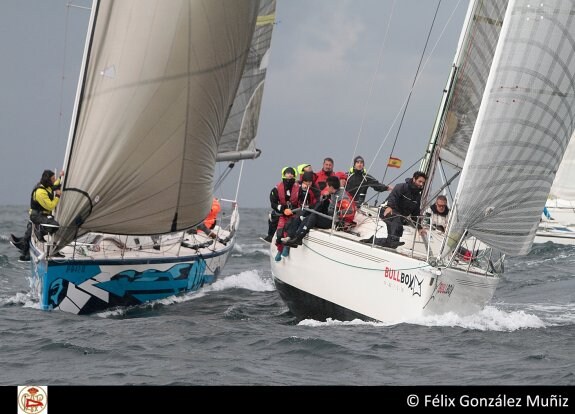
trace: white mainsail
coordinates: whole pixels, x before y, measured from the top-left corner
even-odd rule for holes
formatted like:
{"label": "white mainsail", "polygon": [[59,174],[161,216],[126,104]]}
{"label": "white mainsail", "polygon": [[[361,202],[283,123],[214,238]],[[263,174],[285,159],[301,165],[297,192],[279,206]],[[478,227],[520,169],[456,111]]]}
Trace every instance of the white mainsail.
{"label": "white mainsail", "polygon": [[457,191],[449,237],[451,247],[457,242],[465,231],[506,254],[526,254],[530,249],[544,205],[556,172],[575,126],[575,27],[575,8],[573,2],[557,0],[534,4],[526,0],[511,0],[507,8],[500,36]]}
{"label": "white mainsail", "polygon": [[70,135],[66,166],[67,175],[58,217],[61,227],[56,237],[57,245],[62,246],[78,236],[91,231],[118,234],[149,234],[166,233],[188,228],[200,222],[211,208],[213,175],[218,146],[244,70],[261,4],[256,0],[237,1],[215,0],[125,0],[119,1],[101,0],[94,3],[92,29],[87,45],[85,75],[80,90],[77,113]]}

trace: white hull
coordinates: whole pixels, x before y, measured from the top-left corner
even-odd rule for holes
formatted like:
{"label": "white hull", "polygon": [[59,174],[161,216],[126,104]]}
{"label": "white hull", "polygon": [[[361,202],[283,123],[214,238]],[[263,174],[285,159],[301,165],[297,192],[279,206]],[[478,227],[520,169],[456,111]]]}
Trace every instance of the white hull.
{"label": "white hull", "polygon": [[[60,310],[75,314],[87,314],[121,306],[132,306],[197,290],[215,281],[226,263],[235,243],[234,233],[217,227],[213,230],[218,233],[218,240],[213,240],[204,234],[173,233],[152,238],[148,236],[119,236],[96,234],[88,234],[73,244],[61,250],[65,257],[49,257],[48,244],[33,240],[30,250],[35,292],[43,310]],[[236,229],[240,219],[235,208],[232,215],[230,228]]]}
{"label": "white hull", "polygon": [[451,264],[455,267],[439,269],[428,264],[422,255],[418,259],[417,242],[415,255],[411,258],[411,250],[403,246],[396,251],[357,242],[370,234],[362,234],[368,226],[359,226],[361,237],[347,233],[324,230],[312,230],[301,247],[290,249],[290,254],[277,263],[274,259],[276,246],[271,246],[271,266],[277,289],[292,312],[300,319],[311,319],[324,320],[328,318],[343,320],[359,319],[380,321],[392,324],[408,321],[423,316],[453,312],[460,315],[466,315],[478,312],[491,300],[500,278],[482,271],[464,262]]}

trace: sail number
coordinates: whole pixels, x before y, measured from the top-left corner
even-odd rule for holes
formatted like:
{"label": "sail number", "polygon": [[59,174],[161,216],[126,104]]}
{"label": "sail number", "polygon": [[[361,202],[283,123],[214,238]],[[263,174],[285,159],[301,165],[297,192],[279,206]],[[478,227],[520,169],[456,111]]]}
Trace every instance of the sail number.
{"label": "sail number", "polygon": [[84,265],[67,265],[66,272],[67,273],[84,273],[85,271],[86,266]]}

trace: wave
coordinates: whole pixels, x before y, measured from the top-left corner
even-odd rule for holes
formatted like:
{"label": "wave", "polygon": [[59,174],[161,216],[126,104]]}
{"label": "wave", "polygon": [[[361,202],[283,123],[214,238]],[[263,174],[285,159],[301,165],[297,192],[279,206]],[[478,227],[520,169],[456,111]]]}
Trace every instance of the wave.
{"label": "wave", "polygon": [[[467,316],[460,316],[450,312],[445,314],[421,317],[412,319],[404,322],[404,324],[412,324],[425,326],[450,327],[457,327],[482,331],[514,331],[522,329],[534,329],[543,328],[553,325],[549,319],[545,322],[542,317],[529,313],[524,310],[520,310],[506,311],[493,306],[488,306],[481,311],[475,314]],[[379,327],[387,327],[393,325],[379,322],[369,322],[358,320],[344,322],[330,319],[325,322],[321,322],[307,319],[300,322],[299,325],[315,327],[324,326],[333,326],[364,325]],[[575,321],[575,313],[572,313],[571,321]]]}
{"label": "wave", "polygon": [[141,310],[147,310],[179,303],[182,303],[201,298],[213,292],[217,292],[226,290],[239,288],[259,292],[274,291],[275,287],[271,279],[260,275],[260,272],[256,270],[242,272],[236,275],[231,275],[220,279],[210,285],[206,286],[195,292],[189,292],[183,295],[169,297],[149,302],[144,304],[131,307],[123,307],[96,313],[96,315],[103,318],[120,317]]}

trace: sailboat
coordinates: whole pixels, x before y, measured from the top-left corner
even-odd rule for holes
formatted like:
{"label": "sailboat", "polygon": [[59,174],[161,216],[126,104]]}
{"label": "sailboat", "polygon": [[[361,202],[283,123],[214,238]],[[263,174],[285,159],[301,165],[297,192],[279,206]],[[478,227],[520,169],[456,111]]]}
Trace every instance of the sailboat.
{"label": "sailboat", "polygon": [[136,305],[199,289],[217,278],[232,251],[239,222],[237,198],[219,200],[227,204],[225,217],[218,217],[214,238],[193,229],[209,212],[220,179],[215,180],[216,162],[226,162],[230,168],[238,161],[258,158],[255,142],[275,13],[275,0],[249,0],[238,2],[219,0],[183,0],[166,2],[158,0],[97,0],[92,3],[90,22],[64,163],[66,174],[56,217],[60,225],[56,233],[43,242],[34,237],[31,244],[33,283],[42,309],[84,314],[120,306]]}
{"label": "sailboat", "polygon": [[543,214],[536,234],[535,243],[539,243],[552,242],[556,244],[571,245],[575,245],[575,137],[575,133],[571,138],[569,145],[556,175],[548,198],[545,206],[547,214]]}
{"label": "sailboat", "polygon": [[[452,312],[464,316],[478,312],[490,302],[504,272],[506,255],[526,255],[530,250],[553,179],[575,127],[575,39],[574,3],[558,0],[536,4],[523,0],[470,1],[455,57],[441,101],[436,121],[420,168],[429,178],[423,191],[423,207],[447,186],[457,185],[445,234],[429,228],[427,236],[421,236],[414,226],[405,225],[402,240],[405,244],[394,249],[359,242],[371,236],[386,237],[386,231],[379,214],[381,206],[362,205],[354,218],[355,226],[348,230],[335,224],[329,230],[312,229],[297,248],[280,261],[270,260],[276,287],[290,310],[298,319],[374,320],[390,324],[412,321],[425,316]],[[443,167],[451,173],[441,184]]]}

